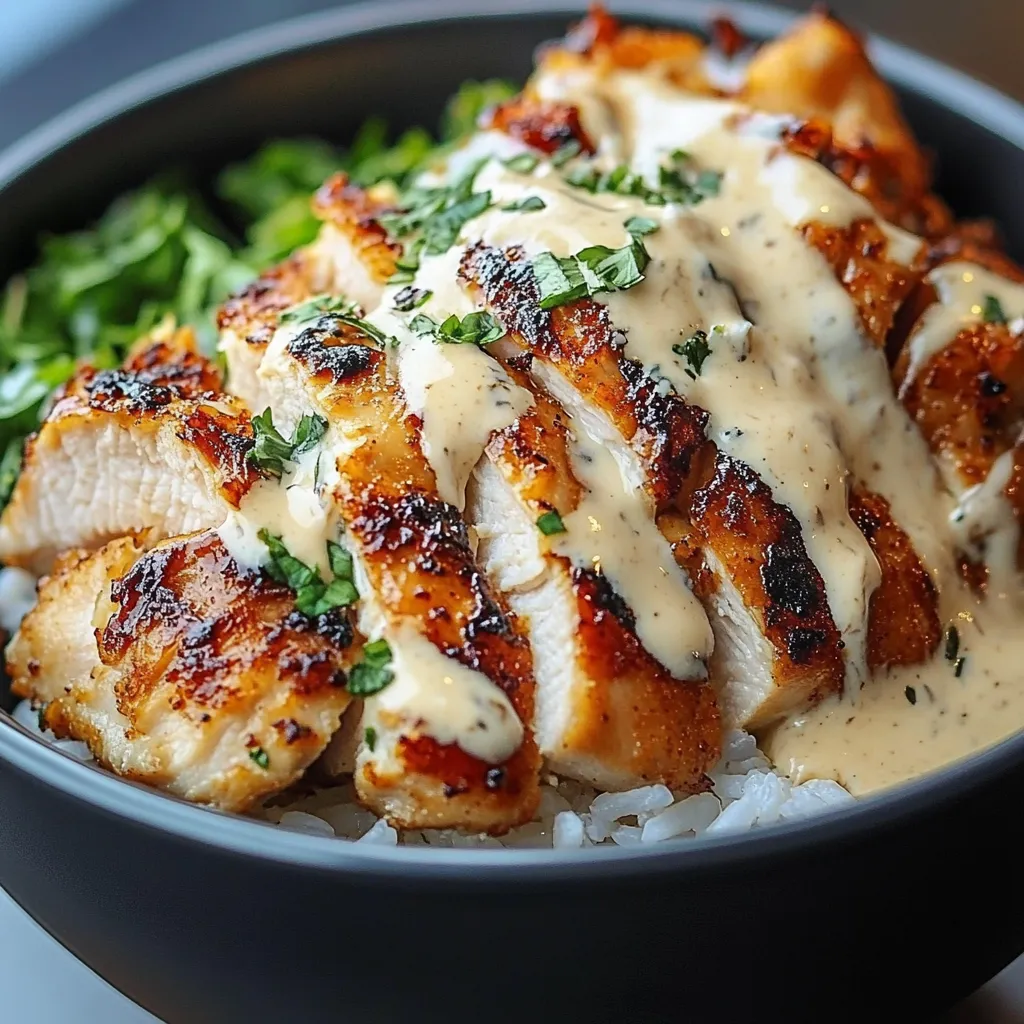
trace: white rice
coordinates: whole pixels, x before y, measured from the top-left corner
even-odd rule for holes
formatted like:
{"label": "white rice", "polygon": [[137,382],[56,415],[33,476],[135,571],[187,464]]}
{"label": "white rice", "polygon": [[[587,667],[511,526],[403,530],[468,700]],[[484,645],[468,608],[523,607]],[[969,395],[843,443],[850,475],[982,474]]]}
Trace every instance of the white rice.
{"label": "white rice", "polygon": [[[352,783],[324,789],[262,809],[261,816],[279,827],[298,832],[369,844],[480,848],[519,847],[573,849],[598,845],[632,846],[690,842],[702,836],[739,832],[815,816],[853,803],[855,798],[835,781],[815,779],[796,785],[774,770],[751,734],[735,730],[725,736],[722,759],[711,774],[712,790],[695,795],[675,794],[661,783],[616,793],[599,793],[588,786],[549,774],[543,782],[539,810],[534,820],[500,838],[483,835],[464,835],[453,830],[413,831],[402,834],[357,803]],[[84,761],[92,760],[86,746],[78,741],[58,740],[51,732],[39,730],[38,716],[24,700],[12,712],[17,721],[72,756]]]}

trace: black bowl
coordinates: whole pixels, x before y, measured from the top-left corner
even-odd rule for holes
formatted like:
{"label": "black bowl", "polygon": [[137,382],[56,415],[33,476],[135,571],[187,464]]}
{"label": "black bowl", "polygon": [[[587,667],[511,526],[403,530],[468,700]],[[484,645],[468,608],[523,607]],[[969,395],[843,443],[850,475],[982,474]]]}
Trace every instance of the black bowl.
{"label": "black bowl", "polygon": [[[522,1020],[748,1020],[921,1019],[963,997],[1024,950],[1024,894],[1018,862],[1023,828],[1016,801],[1024,783],[1024,735],[929,777],[825,819],[671,850],[495,851],[366,848],[299,834],[189,806],[72,761],[4,718],[0,725],[0,884],[51,934],[117,987],[169,1022]],[[465,77],[527,74],[535,44],[560,33],[572,12],[549,0],[506,0],[499,15],[480,0],[476,18],[461,3],[371,4],[277,26],[164,65],[88,101],[0,156],[0,278],[28,257],[37,231],[79,225],[119,191],[171,163],[187,162],[202,175],[278,133],[315,132],[342,140],[368,112],[381,112],[401,123],[433,121],[445,96]],[[990,90],[893,45],[879,44],[875,53],[921,137],[940,155],[942,188],[961,214],[990,213],[1001,219],[1013,251],[1024,254],[1024,205],[1017,200],[1024,169],[1024,110]],[[618,5],[626,15],[700,27],[712,12],[704,4],[650,0]],[[755,37],[779,31],[785,15],[740,5],[733,12]]]}

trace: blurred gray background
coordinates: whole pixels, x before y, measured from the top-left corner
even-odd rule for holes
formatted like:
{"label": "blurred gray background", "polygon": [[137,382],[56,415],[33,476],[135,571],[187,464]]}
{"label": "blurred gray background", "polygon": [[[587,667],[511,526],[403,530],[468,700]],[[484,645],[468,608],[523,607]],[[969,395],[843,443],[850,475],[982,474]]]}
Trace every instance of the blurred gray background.
{"label": "blurred gray background", "polygon": [[[132,73],[189,50],[286,17],[342,6],[347,0],[0,0],[0,148],[80,99]],[[951,64],[1024,101],[1024,0],[832,0],[830,10],[854,26],[891,38]],[[119,996],[40,931],[0,891],[0,986],[5,993],[0,1018],[12,1024],[155,1024],[154,1019]],[[1024,958],[956,1010],[943,1024],[1024,1024]],[[810,1],[785,0],[780,5],[798,10],[810,8]]]}

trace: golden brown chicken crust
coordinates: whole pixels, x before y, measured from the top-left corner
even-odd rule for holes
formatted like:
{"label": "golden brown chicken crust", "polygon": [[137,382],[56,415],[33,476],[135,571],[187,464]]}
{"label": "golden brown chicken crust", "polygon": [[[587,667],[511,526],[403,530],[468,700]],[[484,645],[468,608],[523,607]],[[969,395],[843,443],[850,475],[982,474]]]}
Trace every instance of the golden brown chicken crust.
{"label": "golden brown chicken crust", "polygon": [[[59,572],[42,583],[39,608],[27,617],[8,661],[19,692],[46,704],[45,723],[59,735],[84,740],[99,761],[120,774],[223,809],[244,811],[295,781],[323,750],[351,699],[344,687],[347,670],[360,652],[347,613],[335,610],[312,620],[295,611],[294,593],[263,575],[239,569],[213,530],[169,541],[147,552],[129,538],[114,541],[98,552],[65,560]],[[80,611],[84,595],[86,614],[96,613],[95,640],[89,639],[94,664],[91,670],[62,672],[69,663],[52,640],[52,617]],[[91,590],[81,591],[81,576],[97,569],[101,571]]]}
{"label": "golden brown chicken crust", "polygon": [[[304,369],[331,422],[345,422],[349,431],[362,429],[366,440],[338,462],[342,483],[335,495],[349,534],[358,540],[372,586],[393,622],[412,621],[438,650],[485,675],[504,691],[528,732],[523,744],[505,763],[495,766],[426,737],[405,737],[400,754],[407,770],[390,779],[370,764],[360,769],[369,785],[360,789],[362,797],[382,808],[404,828],[458,824],[470,810],[489,819],[487,827],[499,832],[531,818],[538,798],[539,755],[528,728],[533,716],[533,681],[530,651],[521,627],[494,592],[476,564],[465,525],[457,510],[439,499],[434,475],[419,446],[419,420],[406,414],[396,383],[389,378],[384,354],[359,329],[327,315],[292,341],[288,351]],[[389,788],[423,785],[422,794],[398,807],[387,802]],[[426,795],[433,784],[444,794],[443,807]]]}
{"label": "golden brown chicken crust", "polygon": [[541,101],[524,95],[520,95],[494,108],[490,115],[488,127],[500,131],[543,153],[552,154],[566,144],[576,143],[582,153],[594,154],[595,147],[580,124],[579,113],[575,107],[567,104]]}
{"label": "golden brown chicken crust", "polygon": [[851,517],[870,545],[881,569],[881,579],[870,600],[868,624],[867,663],[872,673],[896,666],[917,664],[928,659],[938,645],[942,631],[938,613],[938,595],[931,578],[920,561],[907,534],[894,522],[888,502],[878,494],[856,487],[850,490],[849,505]]}
{"label": "golden brown chicken crust", "polygon": [[327,180],[314,196],[313,211],[318,218],[336,228],[353,244],[361,263],[377,283],[384,284],[396,270],[396,262],[402,251],[401,245],[392,240],[379,222],[380,216],[392,209],[390,204],[377,198],[374,192],[352,184],[344,173],[339,172]]}
{"label": "golden brown chicken crust", "polygon": [[748,468],[717,452],[704,433],[708,413],[672,393],[662,394],[642,367],[623,356],[605,306],[586,299],[547,311],[539,308],[536,285],[529,262],[518,250],[503,251],[478,245],[465,253],[460,271],[467,284],[476,289],[523,348],[555,366],[594,407],[606,413],[642,461],[658,514],[674,506],[692,526],[702,548],[713,552],[776,651],[774,677],[779,687],[805,692],[812,701],[841,689],[844,675],[840,636],[828,608],[823,579],[807,554],[792,511],[774,501],[767,486]]}
{"label": "golden brown chicken crust", "polygon": [[596,684],[574,707],[572,726],[564,740],[573,749],[590,751],[594,757],[646,782],[661,782],[678,791],[699,792],[708,788],[707,775],[721,754],[721,720],[715,692],[707,682],[674,680],[645,650],[637,637],[634,615],[603,576],[584,569],[573,570],[573,583],[579,614],[580,659],[585,671]]}
{"label": "golden brown chicken crust", "polygon": [[[48,445],[57,443],[67,420],[108,417],[125,428],[149,425],[158,430],[173,422],[178,437],[204,457],[224,498],[235,508],[260,475],[249,458],[254,443],[251,424],[245,404],[219,391],[202,390],[203,384],[220,382],[220,373],[194,351],[183,355],[159,344],[153,348],[140,350],[123,369],[97,371],[89,366],[81,370],[60,390],[40,431],[27,441],[25,459],[26,464]],[[171,362],[162,361],[170,355]]]}
{"label": "golden brown chicken crust", "polygon": [[304,252],[300,252],[265,271],[259,278],[225,301],[218,311],[217,324],[220,331],[229,330],[256,348],[264,347],[269,343],[278,324],[279,313],[309,297],[311,289],[312,271],[309,258]]}
{"label": "golden brown chicken crust", "polygon": [[[569,566],[568,560],[549,553],[570,575],[580,623],[574,648],[587,688],[574,694],[570,728],[561,739],[564,751],[599,762],[608,773],[649,782],[661,782],[677,790],[696,792],[706,787],[705,776],[720,755],[721,723],[714,691],[707,682],[675,680],[646,650],[638,638],[634,613],[602,574]],[[535,404],[513,424],[491,437],[486,453],[530,510],[533,519],[552,509],[565,516],[578,508],[583,490],[572,469],[564,411],[558,403],[527,378],[522,357],[515,357],[506,365],[516,383],[532,392]]]}
{"label": "golden brown chicken crust", "polygon": [[823,255],[855,305],[866,334],[880,347],[884,347],[902,304],[920,279],[924,269],[922,258],[910,268],[889,259],[887,237],[874,220],[859,219],[844,227],[823,224],[815,222],[803,226],[802,231],[805,239]]}
{"label": "golden brown chicken crust", "polygon": [[934,453],[950,461],[965,488],[983,482],[997,458],[1016,445],[1024,422],[1024,337],[1014,335],[1004,323],[981,323],[962,330],[910,378],[906,377],[910,351],[906,347],[894,370],[901,400]]}

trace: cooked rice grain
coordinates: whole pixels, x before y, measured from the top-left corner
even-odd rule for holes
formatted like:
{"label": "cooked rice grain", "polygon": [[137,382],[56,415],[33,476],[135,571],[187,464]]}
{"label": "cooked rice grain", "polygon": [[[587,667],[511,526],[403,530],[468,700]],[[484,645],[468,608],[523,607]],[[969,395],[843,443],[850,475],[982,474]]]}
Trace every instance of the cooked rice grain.
{"label": "cooked rice grain", "polygon": [[[711,774],[712,792],[677,796],[661,783],[616,793],[600,793],[588,786],[550,775],[542,787],[540,806],[535,820],[499,838],[482,835],[465,835],[453,830],[418,830],[402,834],[358,804],[352,783],[318,790],[265,807],[258,815],[279,827],[296,832],[376,845],[422,845],[453,848],[515,847],[576,849],[598,845],[632,846],[687,842],[700,836],[738,832],[806,818],[853,803],[854,799],[837,781],[813,779],[797,785],[775,771],[750,734],[736,730],[725,737],[722,759]],[[57,739],[51,732],[39,730],[38,715],[25,700],[13,710],[14,719],[78,760],[92,760],[84,743]]]}

